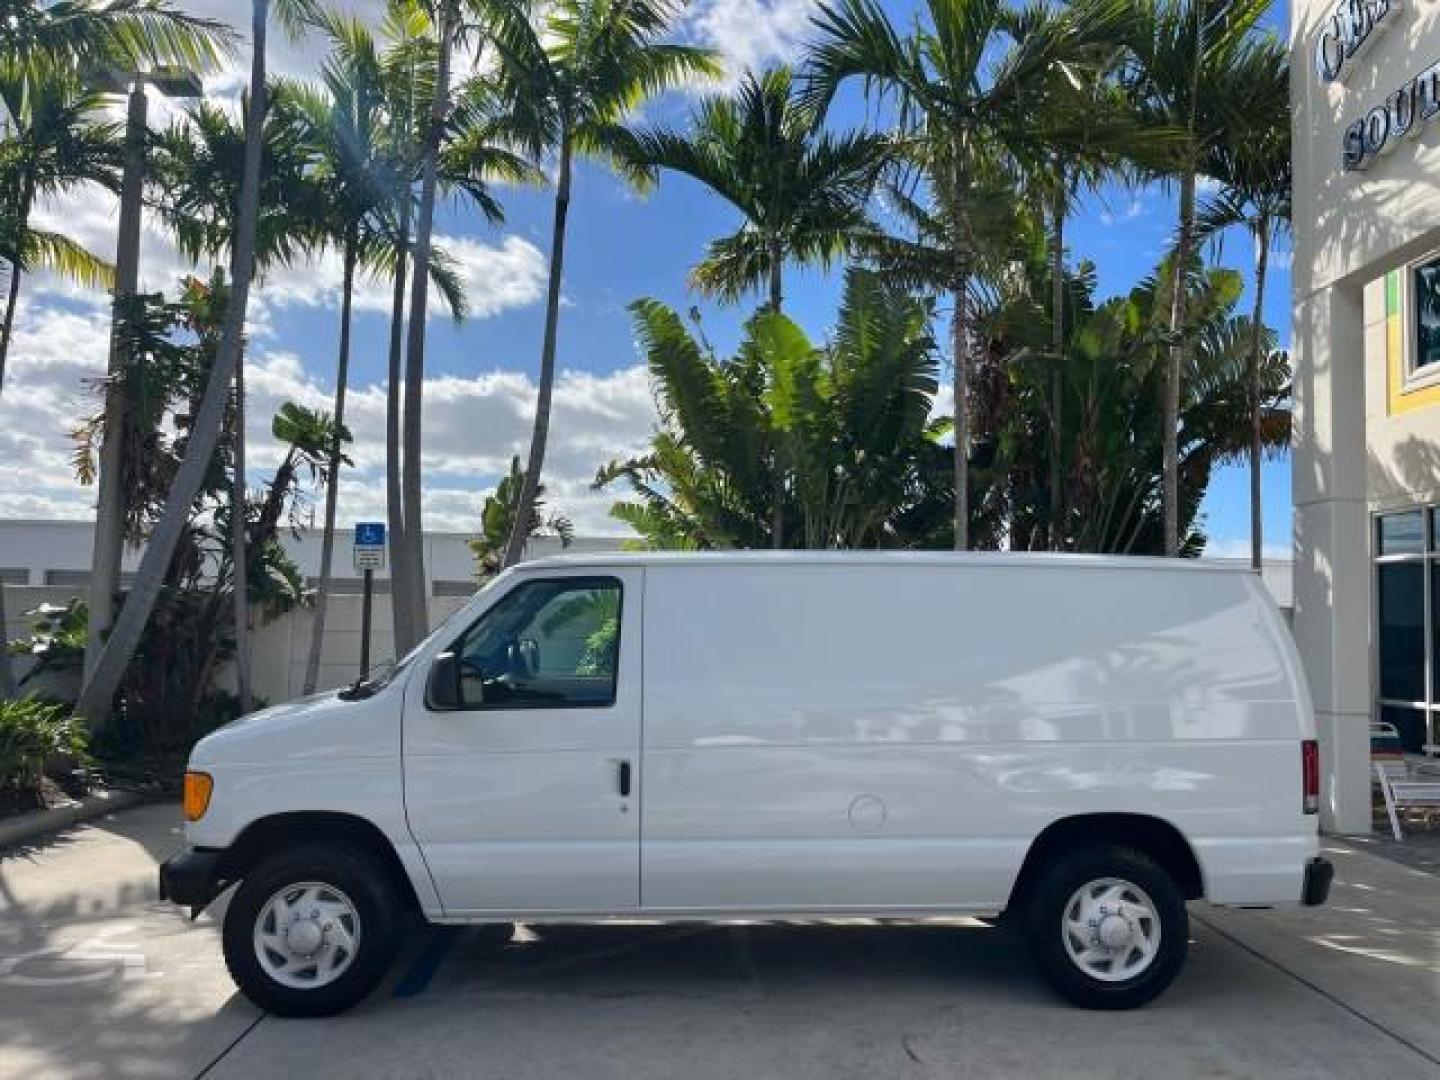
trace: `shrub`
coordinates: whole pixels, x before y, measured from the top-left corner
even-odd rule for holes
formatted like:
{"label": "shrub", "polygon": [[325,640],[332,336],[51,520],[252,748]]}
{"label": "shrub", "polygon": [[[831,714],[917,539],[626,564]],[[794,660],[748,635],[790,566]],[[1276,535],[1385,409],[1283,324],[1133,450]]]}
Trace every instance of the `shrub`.
{"label": "shrub", "polygon": [[66,706],[46,703],[33,697],[0,701],[0,792],[24,801],[28,798],[38,803],[47,760],[60,754],[83,760],[86,756],[87,741],[85,729]]}
{"label": "shrub", "polygon": [[82,669],[87,636],[88,610],[85,601],[72,599],[65,605],[45,603],[25,612],[24,616],[31,620],[32,631],[29,637],[18,639],[8,643],[5,648],[13,656],[30,658],[33,662],[32,667],[20,681],[22,685],[51,678],[77,675]]}

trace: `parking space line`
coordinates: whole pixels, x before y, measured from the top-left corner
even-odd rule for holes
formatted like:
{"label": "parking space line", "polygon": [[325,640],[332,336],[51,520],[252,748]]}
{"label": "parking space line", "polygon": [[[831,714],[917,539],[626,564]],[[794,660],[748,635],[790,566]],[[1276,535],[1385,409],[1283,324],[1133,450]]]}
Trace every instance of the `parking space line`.
{"label": "parking space line", "polygon": [[202,1080],[211,1073],[213,1069],[247,1037],[269,1014],[263,1012],[248,1025],[217,1055],[196,1074],[194,1080]]}
{"label": "parking space line", "polygon": [[1242,950],[1276,969],[1379,1032],[1404,1046],[1433,1065],[1440,1066],[1440,1058],[1351,1005],[1311,980],[1294,971],[1211,922],[1200,917],[1192,911],[1191,918],[1219,936]]}

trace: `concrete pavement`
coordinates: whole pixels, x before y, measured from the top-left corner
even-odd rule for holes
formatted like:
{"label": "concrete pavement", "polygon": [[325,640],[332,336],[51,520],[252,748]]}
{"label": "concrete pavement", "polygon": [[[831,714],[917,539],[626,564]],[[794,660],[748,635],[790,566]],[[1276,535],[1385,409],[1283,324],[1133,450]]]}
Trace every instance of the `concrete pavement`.
{"label": "concrete pavement", "polygon": [[219,956],[217,910],[194,923],[154,898],[154,864],[179,842],[178,810],[148,805],[0,860],[0,1077],[347,1077],[642,1078],[1119,1077],[1440,1077],[1440,879],[1335,844],[1339,882],[1329,909],[1233,913],[1195,904],[1191,961],[1169,993],[1147,1009],[1119,1015],[1084,1012],[1059,1004],[1042,985],[1019,941],[974,923],[545,927],[523,929],[510,941],[487,929],[414,928],[392,979],[355,1012],[326,1021],[287,1021],[259,1014],[234,992]]}

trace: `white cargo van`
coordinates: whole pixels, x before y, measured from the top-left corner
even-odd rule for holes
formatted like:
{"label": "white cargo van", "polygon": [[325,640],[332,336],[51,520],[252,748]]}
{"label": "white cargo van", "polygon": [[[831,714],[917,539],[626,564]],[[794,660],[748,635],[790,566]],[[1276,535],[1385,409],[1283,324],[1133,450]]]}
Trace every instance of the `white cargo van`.
{"label": "white cargo van", "polygon": [[198,909],[236,882],[222,933],[225,958],[240,988],[260,1006],[290,1016],[335,1013],[366,995],[392,962],[398,916],[412,907],[434,922],[755,919],[1000,915],[1031,938],[1040,968],[1064,996],[1083,1005],[1118,1008],[1147,1002],[1174,978],[1187,951],[1187,900],[1247,906],[1324,902],[1332,869],[1317,853],[1318,764],[1311,705],[1289,632],[1256,575],[1179,561],[1061,556],[769,553],[566,557],[532,562],[500,575],[382,679],[265,710],[209,735],[195,747],[186,779],[187,848],[160,868],[161,895]]}

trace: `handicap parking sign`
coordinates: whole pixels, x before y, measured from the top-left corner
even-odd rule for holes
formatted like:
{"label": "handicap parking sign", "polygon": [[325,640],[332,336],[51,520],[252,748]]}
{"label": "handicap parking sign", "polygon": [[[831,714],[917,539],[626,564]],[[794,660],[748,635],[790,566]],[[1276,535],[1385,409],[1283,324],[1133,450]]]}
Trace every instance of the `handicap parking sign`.
{"label": "handicap parking sign", "polygon": [[383,547],[385,543],[385,524],[381,522],[363,522],[355,524],[354,535],[354,544],[358,547]]}
{"label": "handicap parking sign", "polygon": [[355,525],[353,551],[355,569],[360,570],[377,570],[384,568],[385,558],[385,525],[381,522],[362,522]]}

